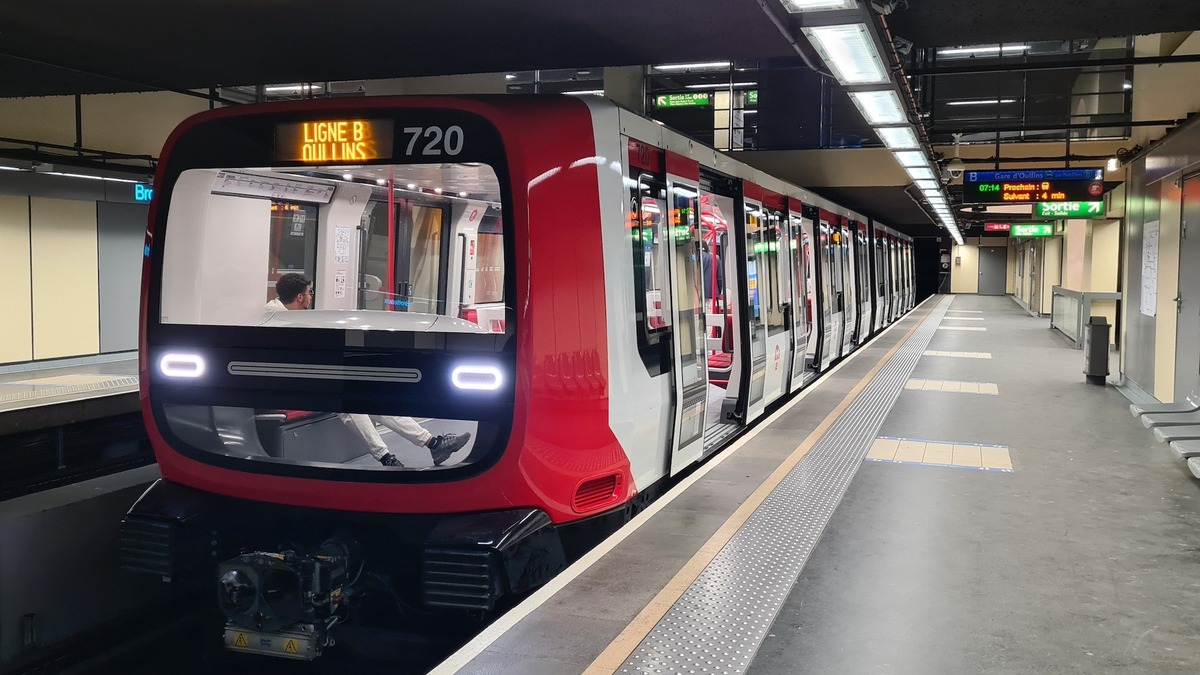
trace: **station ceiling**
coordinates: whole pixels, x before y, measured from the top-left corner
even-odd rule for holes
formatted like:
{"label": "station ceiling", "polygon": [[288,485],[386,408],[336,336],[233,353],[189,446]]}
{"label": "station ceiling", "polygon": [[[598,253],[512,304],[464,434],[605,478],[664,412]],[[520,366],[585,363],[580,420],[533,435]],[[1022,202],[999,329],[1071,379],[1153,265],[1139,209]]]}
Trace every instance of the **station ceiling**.
{"label": "station ceiling", "polygon": [[[779,0],[411,0],[385,3],[372,0],[129,0],[117,4],[88,0],[27,0],[0,3],[0,98],[168,89],[193,89],[274,83],[336,81],[523,70],[741,59],[795,58],[799,17],[786,13]],[[1200,29],[1200,2],[1181,0],[875,0],[874,4],[894,7],[887,19],[894,34],[922,47],[1099,37]],[[900,212],[892,221],[928,222],[901,188],[824,190],[862,212]]]}

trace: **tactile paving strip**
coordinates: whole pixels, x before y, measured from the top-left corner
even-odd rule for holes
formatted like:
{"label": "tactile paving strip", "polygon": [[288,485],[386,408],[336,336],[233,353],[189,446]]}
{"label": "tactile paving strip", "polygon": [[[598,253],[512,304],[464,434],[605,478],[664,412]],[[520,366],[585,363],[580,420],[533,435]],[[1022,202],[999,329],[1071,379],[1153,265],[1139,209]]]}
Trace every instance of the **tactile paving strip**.
{"label": "tactile paving strip", "polygon": [[731,539],[619,669],[618,673],[744,673],[748,667],[887,415],[931,339],[951,300],[946,297],[814,446]]}

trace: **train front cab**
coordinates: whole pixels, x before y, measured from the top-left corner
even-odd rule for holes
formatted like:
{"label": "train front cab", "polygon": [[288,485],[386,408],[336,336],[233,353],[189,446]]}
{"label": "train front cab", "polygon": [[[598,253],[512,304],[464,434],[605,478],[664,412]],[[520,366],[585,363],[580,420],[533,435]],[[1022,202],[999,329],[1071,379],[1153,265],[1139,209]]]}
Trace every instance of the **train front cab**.
{"label": "train front cab", "polygon": [[[596,148],[592,116],[578,99],[496,104],[467,99],[424,98],[317,101],[219,110],[191,119],[171,137],[160,166],[147,241],[140,362],[144,416],[163,476],[130,510],[123,524],[124,566],[165,579],[219,585],[230,630],[274,632],[307,625],[306,654],[319,653],[330,625],[344,619],[355,581],[408,606],[489,611],[501,597],[534,589],[566,566],[562,526],[594,516],[624,519],[623,505],[636,493],[628,457],[614,434],[606,405],[605,261],[597,184]],[[301,279],[296,301],[274,298],[284,278]],[[270,576],[291,584],[275,603],[263,583]],[[294,590],[319,569],[316,593],[299,600]],[[428,443],[432,438],[465,440],[446,455]],[[539,148],[510,159],[506,147]],[[248,639],[235,631],[231,646]]]}

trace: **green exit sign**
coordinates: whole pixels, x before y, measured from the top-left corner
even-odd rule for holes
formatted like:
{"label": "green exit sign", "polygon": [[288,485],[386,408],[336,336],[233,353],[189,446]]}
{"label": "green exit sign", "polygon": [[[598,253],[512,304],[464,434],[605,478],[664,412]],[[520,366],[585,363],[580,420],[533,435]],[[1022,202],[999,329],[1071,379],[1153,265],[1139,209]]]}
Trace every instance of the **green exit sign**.
{"label": "green exit sign", "polygon": [[1010,231],[1010,237],[1046,237],[1054,235],[1054,225],[1049,223],[1038,223],[1034,224],[1012,224]]}
{"label": "green exit sign", "polygon": [[691,107],[706,106],[710,104],[712,94],[709,92],[685,92],[687,93],[659,94],[654,97],[655,108]]}
{"label": "green exit sign", "polygon": [[1036,203],[1036,217],[1043,218],[1069,218],[1092,219],[1105,217],[1104,202],[1096,201],[1075,201],[1071,202],[1058,202],[1050,203],[1040,202]]}
{"label": "green exit sign", "polygon": [[758,105],[758,89],[747,91],[746,96],[746,105],[751,106]]}

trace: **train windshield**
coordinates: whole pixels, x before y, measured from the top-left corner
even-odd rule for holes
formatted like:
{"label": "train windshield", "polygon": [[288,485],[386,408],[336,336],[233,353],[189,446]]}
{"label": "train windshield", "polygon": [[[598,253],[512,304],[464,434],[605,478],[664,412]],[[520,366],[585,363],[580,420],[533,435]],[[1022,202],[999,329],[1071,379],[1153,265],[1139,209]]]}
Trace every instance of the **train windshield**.
{"label": "train windshield", "polygon": [[155,402],[177,447],[194,456],[258,460],[257,466],[292,465],[285,470],[320,471],[331,468],[424,470],[473,464],[502,449],[512,415],[511,300],[506,265],[511,249],[498,173],[487,163],[463,162],[350,166],[199,168],[182,171],[169,192],[162,246],[161,293],[155,342],[172,345],[171,351],[154,352]]}
{"label": "train windshield", "polygon": [[183,172],[172,195],[164,250],[161,323],[176,324],[459,333],[503,333],[505,328],[504,245],[499,183],[495,171],[483,163],[273,169],[195,169]]}

